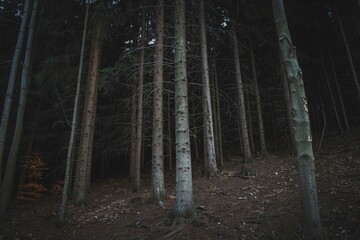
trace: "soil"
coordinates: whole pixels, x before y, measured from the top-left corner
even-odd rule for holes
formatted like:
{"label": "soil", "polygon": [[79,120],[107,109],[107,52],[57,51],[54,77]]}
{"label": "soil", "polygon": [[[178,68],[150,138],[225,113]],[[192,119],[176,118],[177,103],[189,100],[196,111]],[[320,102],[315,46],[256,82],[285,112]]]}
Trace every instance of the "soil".
{"label": "soil", "polygon": [[[228,158],[218,177],[208,179],[201,177],[201,165],[193,164],[193,184],[196,218],[179,224],[172,224],[170,216],[175,199],[175,174],[168,174],[166,181],[167,198],[162,208],[148,204],[150,179],[150,174],[143,175],[141,192],[132,193],[128,179],[111,179],[95,182],[88,197],[88,204],[82,208],[74,206],[70,198],[67,208],[65,225],[61,228],[57,224],[61,195],[49,194],[32,203],[26,202],[14,201],[9,212],[8,220],[0,226],[0,239],[39,239],[43,240],[72,239],[76,240],[89,239],[109,240],[116,239],[237,239],[302,239],[301,216],[298,181],[297,160],[288,153],[277,150],[264,157],[257,157],[253,163],[246,165],[251,171],[248,177],[240,178],[238,174],[241,169],[238,155]],[[341,137],[329,134],[324,140],[318,153],[318,146],[314,146],[318,196],[324,239],[360,239],[360,131],[356,130]]]}

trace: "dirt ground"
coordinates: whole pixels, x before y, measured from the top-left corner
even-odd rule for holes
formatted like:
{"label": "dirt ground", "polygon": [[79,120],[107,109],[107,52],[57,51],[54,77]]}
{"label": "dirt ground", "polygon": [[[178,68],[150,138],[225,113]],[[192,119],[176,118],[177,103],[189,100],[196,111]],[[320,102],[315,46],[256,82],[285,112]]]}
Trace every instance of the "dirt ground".
{"label": "dirt ground", "polygon": [[[88,205],[82,208],[75,207],[70,199],[68,206],[64,228],[57,227],[58,212],[60,203],[60,195],[49,194],[33,203],[25,203],[14,202],[9,212],[9,220],[0,226],[0,239],[39,239],[43,240],[68,239],[80,240],[95,239],[103,240],[120,239],[239,239],[302,239],[301,218],[297,166],[296,160],[288,154],[277,152],[256,159],[248,167],[256,174],[247,180],[236,176],[241,167],[236,156],[227,159],[226,166],[222,170],[220,176],[209,180],[201,177],[200,166],[194,166],[194,181],[193,186],[197,218],[192,222],[171,226],[170,213],[175,200],[175,176],[171,175],[166,178],[167,201],[163,208],[146,204],[149,196],[150,175],[143,176],[143,189],[138,193],[132,193],[128,179],[111,179],[93,184]],[[341,137],[332,135],[326,137],[316,158],[316,174],[320,212],[325,239],[360,239],[360,131],[356,130]],[[318,152],[315,146],[313,152]]]}

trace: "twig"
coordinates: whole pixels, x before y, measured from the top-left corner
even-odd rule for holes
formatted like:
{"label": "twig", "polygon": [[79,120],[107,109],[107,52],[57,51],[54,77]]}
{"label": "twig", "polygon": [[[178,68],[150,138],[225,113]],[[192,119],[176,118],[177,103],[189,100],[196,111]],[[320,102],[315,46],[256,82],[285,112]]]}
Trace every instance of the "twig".
{"label": "twig", "polygon": [[179,232],[183,229],[185,225],[181,225],[181,226],[171,232],[159,239],[160,240],[170,239],[170,237],[171,237]]}

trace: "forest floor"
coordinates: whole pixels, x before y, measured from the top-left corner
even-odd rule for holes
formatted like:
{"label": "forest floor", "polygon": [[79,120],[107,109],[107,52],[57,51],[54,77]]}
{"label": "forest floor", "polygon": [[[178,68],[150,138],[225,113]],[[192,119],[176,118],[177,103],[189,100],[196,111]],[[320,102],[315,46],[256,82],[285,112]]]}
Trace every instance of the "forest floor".
{"label": "forest floor", "polygon": [[[111,179],[95,182],[92,187],[87,206],[78,209],[70,199],[67,210],[65,227],[57,227],[58,213],[61,195],[47,195],[33,203],[14,202],[9,212],[8,221],[0,227],[0,239],[39,239],[44,240],[71,239],[78,240],[97,239],[101,240],[124,239],[234,239],[302,239],[301,218],[297,165],[296,160],[288,155],[280,151],[257,158],[248,167],[256,174],[247,179],[239,178],[237,174],[241,167],[236,156],[229,158],[219,176],[211,179],[201,178],[201,166],[194,165],[193,189],[197,217],[191,222],[172,226],[169,216],[175,200],[175,175],[166,176],[167,200],[163,208],[148,205],[150,178],[149,173],[143,176],[143,186],[140,192],[132,193],[128,179]],[[340,137],[334,135],[325,137],[320,151],[315,160],[319,203],[323,232],[326,239],[360,239],[360,131],[356,130]]]}

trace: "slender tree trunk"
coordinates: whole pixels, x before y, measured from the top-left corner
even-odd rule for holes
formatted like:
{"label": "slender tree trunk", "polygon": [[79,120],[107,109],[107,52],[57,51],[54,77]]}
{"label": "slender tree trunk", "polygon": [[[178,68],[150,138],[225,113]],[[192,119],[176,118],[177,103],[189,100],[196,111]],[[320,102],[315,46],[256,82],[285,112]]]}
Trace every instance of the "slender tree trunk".
{"label": "slender tree trunk", "polygon": [[323,55],[320,50],[320,55],[324,72],[325,79],[329,92],[335,115],[340,134],[342,135],[343,134],[343,130],[342,126],[338,112],[334,97],[333,96],[332,90],[330,84],[327,70],[325,64],[324,60]]}
{"label": "slender tree trunk", "polygon": [[12,195],[12,190],[13,186],[14,176],[19,148],[22,132],[28,89],[30,84],[31,76],[30,77],[31,69],[31,59],[35,25],[37,17],[39,1],[35,0],[32,11],[27,40],[25,56],[22,72],[19,102],[16,121],[15,130],[7,162],[7,164],[3,182],[2,184],[0,200],[0,220],[4,220]]}
{"label": "slender tree trunk", "polygon": [[245,93],[246,103],[247,112],[246,117],[247,115],[247,121],[248,125],[247,126],[248,130],[248,134],[249,138],[250,149],[252,153],[255,151],[255,146],[253,134],[252,119],[251,109],[250,98],[248,93]]}
{"label": "slender tree trunk", "polygon": [[260,95],[258,87],[258,83],[256,70],[254,54],[253,49],[252,41],[251,37],[249,37],[250,45],[250,51],[252,66],[253,77],[254,83],[254,87],[256,100],[257,114],[259,129],[259,136],[260,140],[261,152],[262,155],[266,155],[267,153],[266,145],[265,140],[265,135],[264,130],[262,113],[261,104]]}
{"label": "slender tree trunk", "polygon": [[346,111],[345,109],[343,100],[338,81],[336,70],[334,65],[332,56],[330,52],[329,51],[330,61],[330,62],[334,79],[334,80],[336,87],[339,99],[341,109],[345,124],[346,131],[347,129],[348,131],[350,127],[349,125],[347,116]]}
{"label": "slender tree trunk", "polygon": [[98,22],[94,22],[95,26],[92,35],[91,48],[92,48],[90,57],[89,70],[87,85],[86,99],[84,103],[83,130],[79,156],[77,175],[77,190],[75,193],[75,198],[76,204],[81,205],[86,202],[86,196],[88,184],[89,175],[88,165],[91,160],[89,157],[91,153],[93,141],[93,135],[92,131],[95,129],[94,121],[96,114],[96,107],[99,72],[100,68],[103,32],[103,24],[101,20],[96,21]]}
{"label": "slender tree trunk", "polygon": [[241,72],[239,55],[238,50],[237,40],[236,33],[234,28],[233,26],[232,37],[233,48],[236,80],[237,87],[238,93],[238,99],[239,117],[241,128],[240,127],[244,154],[244,163],[248,163],[252,161],[252,156],[251,152],[250,147],[248,132],[246,120],[245,106],[244,99],[243,86]]}
{"label": "slender tree trunk", "polygon": [[154,89],[153,108],[153,121],[152,144],[152,179],[151,196],[152,202],[162,207],[165,196],[164,177],[164,166],[163,129],[164,122],[163,117],[163,45],[164,23],[164,0],[157,0],[156,19],[156,40],[155,44],[154,67],[154,83],[155,91]]}
{"label": "slender tree trunk", "polygon": [[213,69],[214,73],[215,93],[215,99],[216,113],[217,111],[216,117],[218,136],[218,149],[219,153],[217,156],[218,161],[220,165],[220,166],[224,166],[224,162],[222,144],[222,137],[221,118],[219,96],[219,88],[218,84],[217,73],[215,57],[213,57]]}
{"label": "slender tree trunk", "polygon": [[137,112],[136,93],[135,91],[132,97],[132,106],[131,125],[131,136],[130,157],[130,161],[129,178],[132,183],[134,181],[135,171],[135,166],[136,146],[136,132],[137,128],[136,126]]}
{"label": "slender tree trunk", "polygon": [[169,164],[168,168],[169,172],[173,171],[173,166],[172,143],[172,135],[171,120],[171,116],[170,99],[170,95],[168,94],[167,104],[168,118],[168,125],[167,123],[168,131],[168,150],[169,158],[168,162]]}
{"label": "slender tree trunk", "polygon": [[334,9],[339,26],[341,34],[343,39],[344,45],[347,55],[350,67],[354,82],[357,92],[360,101],[360,86],[358,76],[354,65],[353,60],[351,53],[346,36],[344,30],[340,16],[337,8],[335,4],[335,1],[333,1]]}
{"label": "slender tree trunk", "polygon": [[79,72],[78,70],[77,84],[76,93],[74,102],[74,106],[70,137],[68,150],[67,155],[65,174],[64,181],[64,185],[62,195],[62,200],[60,208],[59,217],[59,222],[61,225],[64,223],[64,219],[66,208],[67,196],[69,187],[69,183],[72,165],[73,157],[73,152],[75,139],[75,135],[78,121],[78,108],[80,96],[81,83],[83,70],[84,55],[85,51],[85,47],[87,28],[89,16],[89,7],[90,5],[87,1],[85,21],[83,32],[81,50],[80,55]]}
{"label": "slender tree trunk", "polygon": [[200,10],[199,18],[200,18],[201,51],[202,59],[202,77],[203,81],[202,85],[203,95],[203,108],[204,136],[205,140],[204,145],[204,149],[206,149],[207,154],[207,158],[205,159],[207,168],[205,168],[205,175],[209,177],[216,175],[218,171],[216,159],[215,146],[214,132],[213,125],[213,118],[211,102],[210,86],[209,75],[208,54],[207,45],[206,30],[205,21],[204,0],[200,0],[199,4]]}
{"label": "slender tree trunk", "polygon": [[4,104],[0,128],[0,187],[2,183],[2,164],[4,156],[4,152],[6,135],[12,103],[14,88],[16,80],[17,73],[24,41],[25,34],[28,16],[28,13],[30,9],[31,0],[25,1],[22,19],[18,37],[14,53],[10,72],[7,89]]}
{"label": "slender tree trunk", "polygon": [[140,53],[139,60],[138,86],[137,112],[136,131],[136,147],[134,167],[134,177],[132,186],[134,192],[140,191],[141,181],[141,160],[142,138],[143,112],[143,91],[144,69],[144,57],[145,51],[144,53],[145,39],[145,13],[144,0],[143,0],[142,4],[141,27]]}
{"label": "slender tree trunk", "polygon": [[304,233],[305,239],[322,239],[322,234],[320,217],[319,213],[317,195],[315,175],[314,159],[312,145],[312,139],[307,104],[304,87],[302,72],[297,61],[296,50],[292,43],[286,19],[284,6],[282,0],[272,0],[275,23],[277,30],[281,52],[284,60],[288,80],[290,84],[292,108],[297,153],[297,157],[299,166],[301,202],[302,209]]}
{"label": "slender tree trunk", "polygon": [[213,120],[214,126],[214,135],[215,149],[215,153],[217,157],[217,163],[219,167],[222,167],[219,156],[220,156],[219,150],[220,148],[219,144],[219,139],[218,126],[218,122],[216,121],[218,117],[217,116],[217,106],[215,100],[216,102],[216,90],[214,81],[214,73],[212,70],[211,74],[211,78],[210,78],[212,86],[213,86],[211,89],[212,109],[213,115],[214,122]]}
{"label": "slender tree trunk", "polygon": [[193,192],[192,185],[191,153],[190,145],[189,126],[188,101],[187,88],[187,75],[186,56],[185,23],[185,0],[176,0],[175,3],[175,119],[176,141],[176,201],[172,213],[173,219],[182,218],[192,218],[194,214]]}

